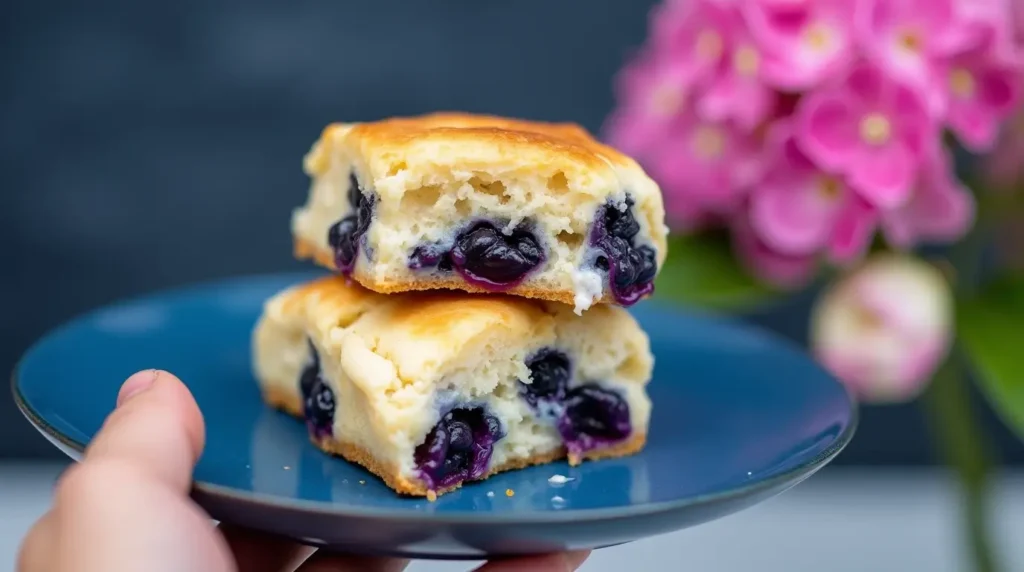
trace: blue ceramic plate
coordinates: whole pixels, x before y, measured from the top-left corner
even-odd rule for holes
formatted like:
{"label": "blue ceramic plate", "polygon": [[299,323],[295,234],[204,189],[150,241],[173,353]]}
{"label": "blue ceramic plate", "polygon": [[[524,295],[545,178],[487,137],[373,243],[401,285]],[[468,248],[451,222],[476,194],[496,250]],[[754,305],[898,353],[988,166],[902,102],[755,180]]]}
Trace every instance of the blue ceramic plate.
{"label": "blue ceramic plate", "polygon": [[[243,278],[156,294],[103,309],[73,321],[45,337],[26,354],[14,374],[14,398],[30,421],[53,443],[76,458],[113,408],[120,383],[133,372],[152,367],[173,371],[190,386],[207,421],[207,445],[195,471],[194,498],[216,519],[282,534],[312,544],[353,551],[423,558],[467,558],[610,546],[703,523],[743,509],[783,491],[805,479],[834,458],[852,438],[856,423],[855,406],[844,389],[798,349],[769,335],[716,318],[647,302],[633,310],[650,337],[657,363],[649,392],[655,405],[646,449],[634,457],[569,466],[563,462],[506,473],[440,497],[436,502],[398,496],[362,468],[325,455],[311,445],[302,424],[263,405],[250,370],[250,333],[264,300],[286,286],[313,276],[307,274]],[[568,482],[548,481],[554,475],[569,477]]]}

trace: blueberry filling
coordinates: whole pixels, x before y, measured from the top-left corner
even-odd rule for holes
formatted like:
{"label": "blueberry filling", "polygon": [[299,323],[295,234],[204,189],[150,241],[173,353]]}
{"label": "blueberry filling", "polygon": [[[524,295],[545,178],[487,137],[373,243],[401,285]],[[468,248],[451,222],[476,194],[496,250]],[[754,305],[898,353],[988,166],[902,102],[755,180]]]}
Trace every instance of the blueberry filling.
{"label": "blueberry filling", "polygon": [[558,402],[564,399],[571,376],[571,368],[568,356],[564,353],[550,348],[543,348],[526,361],[531,374],[531,384],[520,383],[520,391],[524,398],[535,409],[540,401]]}
{"label": "blueberry filling", "polygon": [[307,340],[309,351],[309,357],[307,362],[300,374],[299,383],[300,389],[304,402],[311,393],[314,385],[320,374],[320,362],[318,353],[311,341]]}
{"label": "blueberry filling", "polygon": [[309,358],[299,377],[299,384],[303,402],[303,413],[310,432],[318,439],[332,434],[332,430],[335,408],[335,399],[332,390],[322,379],[319,355],[311,341],[308,341],[309,349]]}
{"label": "blueberry filling", "polygon": [[305,417],[309,430],[316,439],[331,436],[336,405],[334,393],[319,375],[315,381],[309,395],[305,397],[304,411]]}
{"label": "blueberry filling", "polygon": [[505,290],[518,284],[545,261],[545,255],[534,234],[524,227],[518,227],[509,234],[504,234],[492,223],[480,220],[457,235],[450,249],[441,244],[422,245],[415,248],[409,258],[408,267],[413,270],[435,268],[443,272],[456,271],[468,282],[479,285],[490,290]]}
{"label": "blueberry filling", "polygon": [[361,191],[356,175],[351,174],[348,195],[348,200],[353,212],[330,227],[328,234],[328,242],[332,250],[336,267],[341,272],[348,275],[354,267],[362,240],[370,225],[376,201],[376,195],[368,196]]}
{"label": "blueberry filling", "polygon": [[654,288],[653,281],[657,272],[656,251],[649,246],[637,246],[634,239],[641,229],[633,214],[633,201],[631,197],[626,197],[626,210],[620,210],[614,205],[609,203],[602,207],[592,229],[591,244],[598,253],[593,263],[595,268],[607,273],[611,291],[617,302],[624,305],[631,305],[652,292]]}
{"label": "blueberry filling", "polygon": [[359,182],[354,172],[351,172],[349,178],[349,188],[347,196],[349,204],[354,208],[360,203],[362,193]]}
{"label": "blueberry filling", "polygon": [[558,422],[558,429],[570,452],[581,452],[603,443],[618,441],[628,437],[631,431],[628,404],[620,395],[602,388],[595,384],[587,384],[572,388],[567,393],[564,403],[564,411]]}
{"label": "blueberry filling", "polygon": [[449,251],[442,245],[438,244],[430,244],[416,247],[409,259],[408,267],[413,270],[417,270],[431,268],[436,268],[443,272],[450,272],[452,269],[451,260]]}
{"label": "blueberry filling", "polygon": [[504,436],[499,421],[493,416],[486,413],[482,407],[454,409],[443,416],[428,434],[424,442],[415,449],[414,458],[421,476],[431,490],[445,489],[467,480],[477,480],[486,476],[494,443]]}
{"label": "blueberry filling", "polygon": [[517,229],[510,235],[505,235],[489,223],[479,223],[456,239],[451,255],[453,266],[468,279],[483,283],[498,285],[506,285],[519,282],[543,261],[543,254],[533,234],[525,230]]}

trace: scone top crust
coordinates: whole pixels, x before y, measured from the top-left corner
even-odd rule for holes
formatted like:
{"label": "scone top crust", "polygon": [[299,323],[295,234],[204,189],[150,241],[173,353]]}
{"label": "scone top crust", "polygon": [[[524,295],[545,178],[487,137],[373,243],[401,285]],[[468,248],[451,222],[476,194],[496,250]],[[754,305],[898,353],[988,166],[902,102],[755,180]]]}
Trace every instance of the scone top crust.
{"label": "scone top crust", "polygon": [[[551,123],[505,118],[493,116],[445,112],[413,117],[399,117],[364,123],[336,123],[324,128],[319,143],[336,144],[346,142],[356,147],[365,158],[375,180],[392,174],[403,168],[400,163],[404,161],[407,169],[424,153],[435,151],[438,146],[446,146],[445,155],[453,162],[470,167],[503,164],[513,166],[517,163],[549,170],[575,172],[582,169],[597,171],[606,176],[610,167],[617,166],[631,168],[636,162],[614,149],[598,142],[583,127],[570,123]],[[321,174],[327,168],[324,158],[315,146],[306,163],[308,174]],[[444,157],[430,156],[431,163]]]}
{"label": "scone top crust", "polygon": [[497,340],[512,340],[529,345],[535,340],[542,343],[554,338],[552,318],[543,305],[533,300],[502,295],[477,296],[447,292],[417,293],[390,296],[384,303],[359,319],[344,334],[341,353],[352,352],[356,345],[368,349],[394,366],[394,375],[404,384],[435,381],[465,360],[479,360],[487,350],[486,345]]}
{"label": "scone top crust", "polygon": [[332,329],[338,327],[345,327],[351,324],[370,308],[379,303],[383,296],[354,284],[350,284],[336,276],[326,276],[309,282],[291,287],[267,300],[265,304],[263,319],[277,322],[292,330],[308,331],[310,338],[323,339],[327,337]]}
{"label": "scone top crust", "polygon": [[[595,292],[593,286],[582,286],[572,270],[585,271],[593,261],[584,260],[589,251],[579,246],[592,239],[595,219],[606,209],[630,210],[638,225],[637,247],[649,245],[655,272],[667,257],[665,214],[659,187],[633,159],[595,140],[583,127],[569,123],[549,123],[461,113],[437,113],[423,116],[394,118],[364,123],[335,123],[326,128],[305,158],[305,171],[314,179],[309,202],[295,213],[296,253],[338,269],[373,290],[384,293],[455,286],[473,292],[482,291],[478,285],[438,276],[428,279],[407,270],[413,250],[426,244],[450,244],[450,234],[476,221],[487,221],[509,233],[520,224],[534,225],[545,260],[540,261],[542,271],[521,286],[511,285],[498,291],[576,304],[584,309],[592,303],[613,300],[611,291]],[[337,263],[328,238],[328,227],[357,210],[349,192],[354,180],[368,201],[366,213],[375,223],[351,232],[365,233],[368,244],[353,237],[354,261],[350,250],[344,263]],[[359,244],[366,244],[372,264],[358,254]],[[590,294],[591,302],[576,300],[580,293]]]}

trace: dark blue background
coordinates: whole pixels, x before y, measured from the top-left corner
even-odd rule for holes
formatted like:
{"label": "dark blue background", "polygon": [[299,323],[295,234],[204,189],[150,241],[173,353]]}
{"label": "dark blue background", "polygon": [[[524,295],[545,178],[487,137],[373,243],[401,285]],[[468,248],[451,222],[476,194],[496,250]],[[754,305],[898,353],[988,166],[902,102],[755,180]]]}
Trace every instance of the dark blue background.
{"label": "dark blue background", "polygon": [[[307,183],[300,160],[326,123],[452,109],[577,122],[596,131],[612,106],[611,76],[645,35],[650,0],[519,0],[515,2],[381,0],[357,1],[184,0],[168,2],[94,0],[90,2],[13,0],[3,4],[0,26],[2,74],[0,152],[0,299],[5,303],[0,325],[0,369],[9,369],[32,340],[75,314],[125,296],[199,280],[242,274],[306,268],[291,259],[288,223],[291,209],[304,199]],[[926,463],[933,459],[917,406],[866,409],[858,436],[838,463]],[[4,389],[0,394],[0,456],[59,456],[21,417]],[[751,319],[801,341],[804,337],[808,295]],[[985,420],[1008,458],[1024,461],[1024,449],[986,412]]]}

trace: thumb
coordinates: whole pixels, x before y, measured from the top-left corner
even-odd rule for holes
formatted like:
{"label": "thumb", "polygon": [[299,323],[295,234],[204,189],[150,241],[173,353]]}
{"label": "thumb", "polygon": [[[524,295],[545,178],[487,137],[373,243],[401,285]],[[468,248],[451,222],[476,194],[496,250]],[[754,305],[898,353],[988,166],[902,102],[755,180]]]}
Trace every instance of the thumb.
{"label": "thumb", "polygon": [[198,406],[186,386],[172,374],[157,370],[147,370],[133,375],[122,385],[115,410],[108,418],[85,452],[84,463],[100,460],[117,460],[152,476],[177,490],[184,492],[190,487],[193,468],[203,449],[205,434],[203,419]]}

